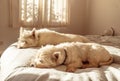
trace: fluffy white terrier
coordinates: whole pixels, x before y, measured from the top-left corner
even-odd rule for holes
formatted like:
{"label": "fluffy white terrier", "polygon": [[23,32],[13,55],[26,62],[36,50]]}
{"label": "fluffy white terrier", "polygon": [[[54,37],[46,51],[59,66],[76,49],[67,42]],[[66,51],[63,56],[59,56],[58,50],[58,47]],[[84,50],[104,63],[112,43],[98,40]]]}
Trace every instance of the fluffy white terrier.
{"label": "fluffy white terrier", "polygon": [[17,47],[20,48],[31,47],[36,46],[40,46],[50,44],[55,44],[53,45],[58,44],[64,42],[77,42],[75,41],[82,42],[90,42],[86,37],[78,35],[68,34],[61,33],[46,29],[35,30],[37,29],[33,28],[33,30],[26,30],[22,28],[20,28],[20,34],[18,39],[18,43]]}
{"label": "fluffy white terrier", "polygon": [[67,67],[66,71],[70,72],[74,72],[77,68],[85,68],[98,67],[104,65],[108,65],[112,63],[113,61],[113,56],[110,54],[109,53],[105,48],[98,44],[92,43],[83,43],[77,42],[74,42],[70,43],[63,43],[56,45],[48,45],[39,49],[38,53],[36,54],[34,58],[32,58],[31,63],[30,65],[35,67],[42,68],[54,67],[58,66],[62,64],[66,65]]}

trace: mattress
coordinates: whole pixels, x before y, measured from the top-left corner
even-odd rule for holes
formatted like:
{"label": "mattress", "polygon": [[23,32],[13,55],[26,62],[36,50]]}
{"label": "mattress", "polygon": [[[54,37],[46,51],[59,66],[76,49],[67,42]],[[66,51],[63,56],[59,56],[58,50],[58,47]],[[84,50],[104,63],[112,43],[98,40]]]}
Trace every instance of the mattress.
{"label": "mattress", "polygon": [[[0,81],[120,81],[120,37],[118,36],[107,36],[91,35],[87,35],[86,37],[94,42],[99,43],[102,45],[113,55],[114,59],[114,63],[108,66],[103,66],[98,68],[94,68],[78,69],[73,73],[69,72],[65,72],[66,68],[66,66],[62,65],[58,67],[54,68],[38,68],[30,67],[29,64],[31,57],[34,56],[39,48],[39,47],[20,49],[16,48],[16,43],[10,45],[3,53],[1,57],[1,77]],[[103,57],[104,59],[104,56]]]}

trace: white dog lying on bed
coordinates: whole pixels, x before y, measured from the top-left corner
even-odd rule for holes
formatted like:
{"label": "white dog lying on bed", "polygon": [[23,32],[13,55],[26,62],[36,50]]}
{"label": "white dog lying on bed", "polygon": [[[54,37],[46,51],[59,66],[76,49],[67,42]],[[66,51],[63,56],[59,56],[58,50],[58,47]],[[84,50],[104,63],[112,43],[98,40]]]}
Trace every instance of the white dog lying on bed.
{"label": "white dog lying on bed", "polygon": [[48,44],[55,44],[53,45],[58,44],[64,42],[77,42],[75,41],[82,42],[90,42],[88,39],[83,36],[70,34],[59,33],[51,30],[45,29],[36,30],[34,27],[33,30],[26,30],[22,28],[20,28],[20,35],[18,39],[18,43],[17,47],[20,48],[31,47],[36,46],[40,46]]}
{"label": "white dog lying on bed", "polygon": [[[37,67],[40,68],[46,68],[58,66],[62,64],[66,65],[67,67],[66,71],[70,72],[74,72],[77,68],[83,68],[98,67],[104,65],[108,65],[112,63],[113,62],[113,58],[105,48],[98,44],[92,43],[83,43],[77,42],[73,42],[71,43],[63,43],[53,46],[55,45],[48,45],[39,49],[38,53],[36,54],[34,58],[32,58],[31,62],[31,66]],[[87,61],[87,65],[86,63]]]}

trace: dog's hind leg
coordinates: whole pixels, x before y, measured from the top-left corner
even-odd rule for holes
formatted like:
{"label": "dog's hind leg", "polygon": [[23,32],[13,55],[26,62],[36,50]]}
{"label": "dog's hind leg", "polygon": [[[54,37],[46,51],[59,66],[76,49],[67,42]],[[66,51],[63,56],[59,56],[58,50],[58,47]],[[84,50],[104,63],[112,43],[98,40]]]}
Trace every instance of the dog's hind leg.
{"label": "dog's hind leg", "polygon": [[113,57],[110,57],[108,61],[102,62],[98,64],[101,66],[106,65],[110,65],[113,61]]}

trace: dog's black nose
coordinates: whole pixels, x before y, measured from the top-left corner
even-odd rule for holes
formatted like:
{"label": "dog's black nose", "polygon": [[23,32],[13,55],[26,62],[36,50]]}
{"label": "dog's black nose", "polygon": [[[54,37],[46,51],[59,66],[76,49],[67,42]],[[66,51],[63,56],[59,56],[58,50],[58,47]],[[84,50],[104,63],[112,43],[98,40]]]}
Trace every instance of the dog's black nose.
{"label": "dog's black nose", "polygon": [[34,64],[30,64],[31,68],[32,67],[36,66]]}

